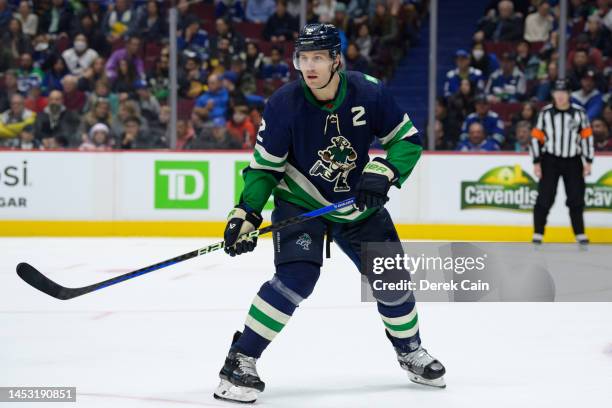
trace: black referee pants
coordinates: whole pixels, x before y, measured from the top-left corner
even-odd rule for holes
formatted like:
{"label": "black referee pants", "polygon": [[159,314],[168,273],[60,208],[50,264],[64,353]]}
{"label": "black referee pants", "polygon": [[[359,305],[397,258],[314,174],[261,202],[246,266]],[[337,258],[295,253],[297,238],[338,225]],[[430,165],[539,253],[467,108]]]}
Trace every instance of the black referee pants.
{"label": "black referee pants", "polygon": [[544,230],[549,212],[555,200],[559,178],[562,176],[567,197],[566,204],[569,210],[572,227],[575,235],[584,233],[584,224],[583,217],[585,186],[585,181],[583,175],[583,164],[580,156],[569,158],[562,158],[543,153],[541,161],[542,178],[540,179],[538,187],[538,194],[534,210],[534,233],[544,234]]}

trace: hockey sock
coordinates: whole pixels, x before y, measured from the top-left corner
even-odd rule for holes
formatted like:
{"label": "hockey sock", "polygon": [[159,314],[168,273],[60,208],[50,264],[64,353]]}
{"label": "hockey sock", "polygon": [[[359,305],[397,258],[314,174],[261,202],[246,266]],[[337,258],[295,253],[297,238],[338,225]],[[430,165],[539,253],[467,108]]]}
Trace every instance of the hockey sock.
{"label": "hockey sock", "polygon": [[413,296],[410,296],[409,300],[401,304],[391,306],[378,302],[378,309],[386,329],[389,338],[394,346],[402,351],[407,352],[412,351],[418,348],[421,342],[419,334],[418,316]]}
{"label": "hockey sock", "polygon": [[278,265],[276,273],[273,279],[263,284],[253,301],[248,313],[243,334],[233,346],[237,351],[252,357],[259,358],[265,349],[286,324],[300,302],[310,295],[319,276],[319,266],[309,262],[293,262],[291,263]]}

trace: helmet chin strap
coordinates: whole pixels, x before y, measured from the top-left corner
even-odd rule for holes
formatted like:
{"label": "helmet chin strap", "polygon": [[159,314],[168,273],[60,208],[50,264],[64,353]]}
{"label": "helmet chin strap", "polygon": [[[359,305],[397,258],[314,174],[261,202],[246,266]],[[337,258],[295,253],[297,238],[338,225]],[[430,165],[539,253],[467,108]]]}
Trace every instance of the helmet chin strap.
{"label": "helmet chin strap", "polygon": [[326,83],[326,84],[321,87],[316,88],[314,88],[318,90],[326,88],[330,83],[333,78],[335,73],[338,71],[339,67],[338,65],[338,68],[332,68],[329,79]]}

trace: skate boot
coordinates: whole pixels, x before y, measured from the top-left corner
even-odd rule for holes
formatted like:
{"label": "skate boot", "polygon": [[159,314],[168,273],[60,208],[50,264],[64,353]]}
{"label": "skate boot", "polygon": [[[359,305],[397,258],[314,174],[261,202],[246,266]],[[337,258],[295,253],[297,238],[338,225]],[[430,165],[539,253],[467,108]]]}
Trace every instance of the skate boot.
{"label": "skate boot", "polygon": [[[259,393],[263,391],[265,387],[265,383],[260,379],[256,370],[256,358],[247,356],[231,349],[219,374],[221,381],[214,393],[214,398],[217,399],[240,403],[254,403]],[[232,341],[232,345],[236,342],[242,333],[236,332]]]}
{"label": "skate boot", "polygon": [[[400,366],[408,372],[409,379],[413,382],[420,384],[441,388],[447,387],[444,380],[445,367],[436,359],[431,356],[424,348],[420,346],[416,350],[409,352],[403,351],[396,347],[395,349]],[[388,332],[386,336],[390,337]]]}

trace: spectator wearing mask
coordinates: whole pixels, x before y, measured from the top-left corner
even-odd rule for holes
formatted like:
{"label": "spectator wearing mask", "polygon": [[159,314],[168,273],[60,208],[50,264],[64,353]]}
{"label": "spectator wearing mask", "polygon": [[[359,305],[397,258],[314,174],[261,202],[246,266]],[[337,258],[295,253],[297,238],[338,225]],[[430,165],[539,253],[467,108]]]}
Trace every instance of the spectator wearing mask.
{"label": "spectator wearing mask", "polygon": [[483,79],[488,79],[491,73],[499,68],[499,63],[495,54],[488,53],[486,52],[482,43],[475,43],[472,48],[471,61],[471,66],[476,69],[481,71]]}
{"label": "spectator wearing mask", "polygon": [[487,136],[484,127],[479,122],[472,122],[468,128],[468,135],[466,139],[460,142],[456,149],[457,151],[464,152],[499,151],[499,144]]}
{"label": "spectator wearing mask", "polygon": [[263,31],[263,35],[266,40],[276,43],[277,42],[294,41],[299,30],[299,23],[296,18],[287,13],[285,0],[277,0],[275,12],[267,21]]}
{"label": "spectator wearing mask", "polygon": [[[97,51],[100,55],[105,57],[109,55],[112,49],[112,44],[108,42],[104,34],[99,21],[95,19],[95,14],[91,14],[87,11],[81,15],[77,24],[75,24],[73,32],[73,37],[80,33],[86,35],[88,46]],[[88,6],[90,6],[98,3],[92,2],[88,2]]]}
{"label": "spectator wearing mask", "polygon": [[218,117],[211,121],[210,124],[204,126],[203,130],[196,140],[191,144],[190,148],[199,150],[214,149],[241,149],[242,143],[233,138],[226,127],[226,122],[224,118]]}
{"label": "spectator wearing mask", "polygon": [[21,130],[17,139],[12,140],[8,146],[13,149],[20,150],[38,150],[42,147],[39,141],[35,139],[34,133],[34,129],[32,125],[28,125]]}
{"label": "spectator wearing mask", "polygon": [[29,125],[33,125],[36,119],[36,114],[32,111],[25,108],[23,95],[18,94],[13,94],[10,100],[10,108],[6,111],[0,114],[0,139],[9,139],[17,137],[24,128]]}
{"label": "spectator wearing mask", "polygon": [[553,29],[554,19],[550,12],[550,6],[547,0],[539,0],[537,7],[537,11],[527,16],[525,20],[524,33],[524,39],[530,43],[537,42],[543,42],[548,40],[550,33]]}
{"label": "spectator wearing mask", "polygon": [[243,149],[249,149],[253,148],[256,142],[256,130],[249,116],[249,111],[248,106],[244,103],[237,103],[231,110],[230,120],[227,123],[227,128],[232,137],[237,141],[241,143]]}
{"label": "spectator wearing mask", "polygon": [[133,20],[135,20],[135,14],[129,6],[129,0],[115,0],[114,6],[109,6],[102,25],[104,33],[110,43],[114,42],[128,34],[128,30]]}
{"label": "spectator wearing mask", "polygon": [[248,0],[246,8],[246,19],[251,22],[256,23],[264,23],[274,14],[276,6],[274,0]]}
{"label": "spectator wearing mask", "polygon": [[475,112],[469,115],[464,122],[461,131],[460,139],[465,140],[469,137],[469,128],[472,123],[477,122],[483,126],[487,135],[501,146],[504,142],[504,125],[498,114],[490,110],[490,105],[485,95],[478,95],[475,100]]}
{"label": "spectator wearing mask", "polygon": [[264,65],[262,68],[262,79],[278,79],[287,82],[289,79],[289,67],[287,63],[282,59],[283,55],[283,49],[278,46],[273,46],[271,50],[270,58]]}
{"label": "spectator wearing mask", "polygon": [[361,72],[366,74],[369,73],[369,65],[367,60],[362,56],[356,43],[352,42],[348,43],[347,51],[345,61],[347,70],[356,71]]}
{"label": "spectator wearing mask", "polygon": [[41,114],[37,115],[34,125],[35,133],[36,138],[44,143],[44,140],[50,138],[60,138],[68,141],[69,145],[76,146],[80,144],[77,131],[80,121],[79,115],[66,109],[64,105],[64,97],[61,91],[55,90],[50,92],[48,99],[48,104]]}
{"label": "spectator wearing mask", "polygon": [[208,79],[208,91],[197,98],[194,108],[194,111],[200,118],[205,119],[212,120],[216,118],[225,118],[229,100],[229,93],[222,85],[220,77],[215,74],[211,74]]}
{"label": "spectator wearing mask", "polygon": [[594,142],[594,146],[596,151],[601,151],[612,152],[612,136],[610,133],[610,128],[604,119],[600,118],[594,118],[591,123],[593,131]]}
{"label": "spectator wearing mask", "polygon": [[585,109],[585,110],[590,121],[601,115],[604,105],[601,92],[596,87],[596,73],[592,70],[588,70],[580,81],[582,87],[578,90],[571,93],[571,102],[579,105]]}
{"label": "spectator wearing mask", "polygon": [[489,98],[493,102],[517,102],[524,99],[526,91],[526,83],[525,76],[515,64],[515,60],[516,56],[512,53],[504,52],[501,58],[501,68],[495,71],[490,77],[485,91]]}
{"label": "spectator wearing mask", "polygon": [[62,84],[64,100],[65,107],[70,111],[79,113],[82,112],[87,100],[86,94],[78,89],[78,81],[76,77],[72,75],[66,75],[62,80]]}
{"label": "spectator wearing mask", "polygon": [[141,38],[133,36],[129,38],[125,48],[120,49],[114,52],[106,63],[106,74],[109,79],[113,80],[118,76],[119,64],[121,60],[126,60],[129,64],[129,65],[135,69],[138,78],[145,78],[144,63],[139,55],[141,46]]}
{"label": "spectator wearing mask", "polygon": [[23,0],[19,2],[19,5],[17,11],[13,16],[13,17],[21,22],[22,26],[22,32],[31,38],[38,32],[38,16],[32,12],[29,1]]}
{"label": "spectator wearing mask", "polygon": [[79,77],[83,75],[84,71],[91,67],[94,62],[99,56],[97,52],[93,49],[88,47],[87,37],[83,34],[77,34],[75,38],[74,37],[73,47],[65,50],[62,54],[62,56],[71,74]]}
{"label": "spectator wearing mask", "polygon": [[71,8],[67,1],[63,0],[51,0],[51,7],[42,16],[39,23],[39,32],[47,33],[53,37],[58,36],[67,36],[69,32],[71,23],[73,19],[73,13]]}
{"label": "spectator wearing mask", "polygon": [[523,36],[523,25],[521,17],[514,12],[514,6],[511,0],[503,0],[498,3],[498,11],[497,15],[489,16],[483,19],[479,25],[481,29],[475,34],[475,39],[479,42],[485,39],[497,42],[504,41],[519,41]]}
{"label": "spectator wearing mask", "polygon": [[461,79],[467,79],[475,85],[479,92],[484,89],[484,79],[481,71],[470,66],[470,55],[466,50],[460,49],[455,54],[455,60],[457,68],[454,69],[447,72],[446,76],[446,80],[444,84],[444,94],[446,98],[458,91],[460,87]]}
{"label": "spectator wearing mask", "polygon": [[113,143],[112,139],[110,135],[110,129],[106,124],[102,123],[98,123],[92,126],[87,136],[85,141],[80,145],[78,149],[82,151],[107,151],[112,150]]}

